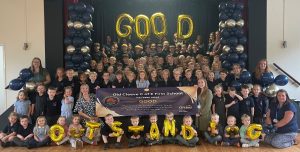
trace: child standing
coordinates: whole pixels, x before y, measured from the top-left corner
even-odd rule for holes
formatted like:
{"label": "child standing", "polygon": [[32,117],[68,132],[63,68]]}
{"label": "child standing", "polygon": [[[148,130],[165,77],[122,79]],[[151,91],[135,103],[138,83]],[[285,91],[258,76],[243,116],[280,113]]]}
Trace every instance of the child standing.
{"label": "child standing", "polygon": [[208,73],[207,82],[208,88],[213,91],[215,86],[217,85],[215,78],[215,75],[213,71],[211,71]]}
{"label": "child standing", "polygon": [[113,82],[112,84],[112,88],[125,88],[126,84],[126,82],[123,77],[123,72],[120,70],[116,72],[116,78]]}
{"label": "child standing", "polygon": [[77,148],[78,146],[77,147],[78,142],[83,148],[83,143],[81,139],[81,137],[83,133],[84,130],[81,124],[80,123],[80,116],[78,115],[73,115],[72,120],[72,124],[69,125],[69,127],[68,134],[70,138],[69,138],[71,145],[72,148]]}
{"label": "child standing", "polygon": [[[152,114],[148,116],[150,117],[149,118],[150,124],[148,124],[145,130],[148,132],[146,132],[146,136],[145,140],[149,146],[157,144],[161,144],[163,139],[163,135],[162,137],[159,131],[159,127],[157,123],[158,118],[156,114]],[[151,130],[157,129],[154,131],[157,133],[158,137],[157,136],[154,140],[154,138],[151,138]]]}
{"label": "child standing", "polygon": [[135,72],[129,71],[127,75],[126,74],[127,79],[127,83],[125,84],[127,84],[126,88],[137,88],[137,84],[135,80],[135,76],[136,77],[134,73]]}
{"label": "child standing", "polygon": [[108,149],[109,148],[108,137],[117,138],[117,142],[115,143],[115,147],[117,148],[121,148],[121,142],[120,144],[122,137],[122,136],[124,133],[123,129],[120,133],[121,135],[117,137],[114,136],[114,133],[112,129],[114,121],[113,115],[109,114],[108,113],[105,117],[105,123],[101,130],[101,133],[104,144],[104,150]]}
{"label": "child standing", "polygon": [[239,134],[239,129],[236,125],[236,118],[233,116],[228,116],[227,119],[227,126],[225,128],[223,142],[220,144],[225,146],[236,145],[238,147],[240,147],[239,138],[240,137]]}
{"label": "child standing", "polygon": [[192,125],[192,123],[193,121],[191,116],[184,116],[183,121],[184,128],[185,127],[191,127],[192,131],[193,131],[194,137],[193,137],[189,140],[184,139],[183,134],[187,134],[183,132],[185,130],[181,130],[180,133],[180,135],[177,135],[176,138],[178,140],[179,144],[182,144],[189,147],[195,147],[197,143],[199,140],[199,138],[197,136],[197,131],[195,130],[195,126]]}
{"label": "child standing", "polygon": [[50,139],[48,135],[49,130],[49,126],[47,125],[46,118],[43,116],[39,116],[36,121],[36,124],[33,130],[34,138],[29,141],[27,147],[28,149],[33,148],[45,146],[49,144],[50,144]]}
{"label": "child standing", "polygon": [[63,139],[59,142],[56,142],[57,145],[60,145],[66,142],[67,141],[69,141],[68,130],[68,126],[66,121],[66,117],[62,116],[60,116],[57,121],[57,124],[63,127],[64,131],[64,135]]}
{"label": "child standing", "polygon": [[174,114],[172,112],[168,112],[165,117],[166,117],[164,121],[164,126],[162,130],[163,135],[164,139],[163,137],[163,142],[169,144],[175,144],[177,142],[176,139],[176,133],[178,130],[176,128],[176,122],[174,118]]}
{"label": "child standing", "polygon": [[210,124],[207,130],[204,134],[205,138],[207,139],[209,143],[217,145],[217,144],[219,144],[217,143],[222,141],[223,130],[223,126],[219,123],[219,115],[215,113],[211,115],[211,119]]}
{"label": "child standing", "polygon": [[[236,89],[233,87],[229,87],[228,89],[228,93],[229,94],[225,95],[226,103],[225,101],[226,113],[227,118],[229,116],[234,116],[236,118],[240,118],[239,109],[239,101],[243,100],[243,98],[239,95],[236,93]],[[239,122],[239,120],[237,124],[241,124]]]}
{"label": "child standing", "polygon": [[56,88],[50,87],[48,89],[48,97],[46,101],[45,116],[46,116],[47,124],[49,124],[51,126],[55,124],[57,120],[60,115],[61,109],[61,102],[56,96]]}
{"label": "child standing", "polygon": [[221,85],[217,85],[214,87],[215,93],[215,94],[212,101],[212,110],[213,114],[218,114],[220,117],[220,124],[223,126],[227,125],[226,124],[226,113],[225,102],[226,102],[223,92],[223,87]]}
{"label": "child standing", "polygon": [[36,93],[34,98],[32,102],[31,109],[31,114],[33,118],[33,122],[35,122],[37,118],[37,117],[42,116],[46,115],[45,114],[45,110],[47,97],[45,92],[46,90],[45,85],[41,84],[40,83],[37,87],[37,93]]}
{"label": "child standing", "polygon": [[17,97],[17,101],[14,104],[14,112],[15,112],[20,116],[25,115],[29,117],[30,116],[31,108],[31,104],[30,106],[31,102],[28,99],[28,97],[26,91],[22,90],[20,90]]}
{"label": "child standing", "polygon": [[228,85],[227,76],[228,72],[225,70],[221,70],[220,73],[220,79],[219,77],[216,81],[217,84],[221,84],[223,88],[224,91],[227,91],[228,87],[229,83]]}
{"label": "child standing", "polygon": [[33,127],[30,123],[29,125],[29,117],[26,115],[24,115],[20,117],[20,126],[18,128],[16,137],[13,138],[13,143],[18,146],[23,147],[27,146],[28,142],[30,141],[33,136]]}
{"label": "child standing", "polygon": [[69,86],[68,86],[64,88],[64,94],[63,98],[61,102],[61,116],[64,116],[69,124],[70,122],[71,124],[72,114],[72,109],[74,105],[74,98],[72,96],[72,88]]}
{"label": "child standing", "polygon": [[137,88],[149,88],[150,82],[149,83],[148,78],[145,71],[139,71],[138,77],[136,81],[136,84]]}
{"label": "child standing", "polygon": [[90,92],[91,93],[96,94],[96,90],[101,87],[99,87],[100,85],[100,83],[97,79],[97,73],[95,72],[90,72],[89,75],[89,79],[88,84]]}
{"label": "child standing", "polygon": [[[128,146],[129,148],[134,147],[136,147],[142,145],[144,141],[144,126],[139,126],[139,120],[140,120],[138,116],[133,116],[129,119],[131,120],[131,125],[133,126],[128,126],[128,131],[127,129],[126,135],[128,139]],[[135,127],[140,127],[140,129],[136,128],[136,130],[130,129]]]}
{"label": "child standing", "polygon": [[252,117],[250,118],[253,118],[254,114],[254,103],[253,98],[249,97],[249,93],[250,91],[248,85],[243,85],[242,88],[241,92],[242,94],[243,100],[239,102],[240,114],[241,116],[245,114]]}
{"label": "child standing", "polygon": [[109,78],[110,76],[111,75],[107,72],[104,72],[102,77],[103,79],[103,80],[100,84],[100,88],[112,88],[112,83]]}
{"label": "child standing", "polygon": [[8,118],[9,122],[1,132],[0,130],[0,142],[2,147],[6,147],[9,146],[13,139],[16,135],[17,130],[19,125],[18,125],[17,121],[18,117],[18,114],[15,112],[11,112]]}
{"label": "child standing", "polygon": [[259,124],[263,124],[263,120],[266,118],[266,114],[269,106],[269,101],[267,97],[262,94],[261,93],[261,86],[257,84],[255,86],[254,84],[252,91],[253,91],[253,95],[251,96],[254,102],[254,113],[253,122]]}
{"label": "child standing", "polygon": [[251,117],[248,115],[245,114],[241,117],[243,125],[241,126],[240,130],[240,134],[241,140],[240,140],[242,144],[242,147],[259,147],[259,139],[253,140],[250,139],[247,135],[247,129],[249,126],[251,122]]}

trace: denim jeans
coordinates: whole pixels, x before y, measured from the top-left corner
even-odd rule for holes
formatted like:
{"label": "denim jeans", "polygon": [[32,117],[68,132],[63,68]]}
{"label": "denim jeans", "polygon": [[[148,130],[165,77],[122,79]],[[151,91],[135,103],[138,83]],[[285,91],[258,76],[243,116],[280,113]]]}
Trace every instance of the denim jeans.
{"label": "denim jeans", "polygon": [[177,135],[176,138],[179,144],[182,144],[186,146],[191,146],[191,145],[195,146],[199,140],[199,138],[198,137],[194,137],[190,140],[187,140],[182,137],[183,136]]}
{"label": "denim jeans", "polygon": [[270,144],[274,147],[279,148],[286,148],[292,146],[294,143],[294,141],[297,135],[297,133],[274,133],[266,135],[265,139],[263,140],[267,143]]}
{"label": "denim jeans", "polygon": [[206,132],[204,132],[204,135],[206,139],[207,139],[209,143],[214,144],[215,142],[219,142],[222,141],[222,136],[221,135],[211,136],[210,133]]}

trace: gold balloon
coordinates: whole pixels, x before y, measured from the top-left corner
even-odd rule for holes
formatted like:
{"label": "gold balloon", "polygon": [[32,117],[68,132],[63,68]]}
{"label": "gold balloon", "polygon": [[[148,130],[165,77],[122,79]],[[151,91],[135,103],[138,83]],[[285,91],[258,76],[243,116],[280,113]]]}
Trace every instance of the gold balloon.
{"label": "gold balloon", "polygon": [[230,51],[230,47],[228,45],[224,45],[223,47],[223,51],[227,53]]}
{"label": "gold balloon", "polygon": [[89,30],[92,30],[93,29],[93,25],[92,22],[89,22],[85,24],[85,28]]}
{"label": "gold balloon", "polygon": [[159,140],[160,136],[160,134],[157,123],[152,123],[150,129],[150,139],[152,140],[157,139],[155,140]]}
{"label": "gold balloon", "polygon": [[173,119],[171,123],[168,119],[165,119],[164,122],[164,136],[168,137],[170,133],[173,137],[174,137],[176,133],[175,119],[174,121]]}
{"label": "gold balloon", "polygon": [[270,85],[266,88],[265,92],[268,97],[275,97],[277,92],[279,89],[277,86],[278,85],[273,84],[271,85]]}
{"label": "gold balloon", "polygon": [[[191,38],[191,36],[193,32],[193,22],[191,18],[191,16],[182,14],[183,15],[179,15],[178,17],[177,24],[177,38],[182,39],[188,39],[190,36]],[[187,34],[184,35],[182,32],[184,31],[182,31],[183,29],[183,23],[186,22],[187,22],[189,26]]]}
{"label": "gold balloon", "polygon": [[34,82],[26,82],[25,85],[25,89],[30,91],[34,91],[36,87],[36,83]]}
{"label": "gold balloon", "polygon": [[123,130],[119,127],[120,125],[121,127],[122,123],[118,121],[114,121],[111,127],[111,128],[113,132],[113,136],[115,137],[119,137],[123,135],[122,134]]}
{"label": "gold balloon", "polygon": [[233,26],[234,28],[236,24],[235,20],[231,19],[227,19],[229,20],[225,21],[226,26],[232,28]]}
{"label": "gold balloon", "polygon": [[243,53],[244,51],[244,46],[242,45],[237,45],[236,47],[236,51],[239,53]]}
{"label": "gold balloon", "polygon": [[[151,16],[150,21],[152,26],[152,30],[155,35],[160,39],[161,39],[165,36],[167,31],[166,18],[164,14],[160,12],[156,12],[158,13],[155,13]],[[160,18],[161,20],[161,26],[162,28],[160,32],[158,30],[156,26],[155,21],[156,18]]]}
{"label": "gold balloon", "polygon": [[85,129],[82,128],[78,130],[80,131],[78,133],[75,128],[71,128],[70,131],[71,137],[75,138],[79,138],[83,136],[82,135],[84,134]]}
{"label": "gold balloon", "polygon": [[74,28],[80,30],[78,29],[82,29],[84,26],[84,24],[78,21],[75,21],[74,24]]}
{"label": "gold balloon", "polygon": [[128,126],[128,130],[129,132],[133,132],[134,135],[138,135],[140,132],[144,131],[144,126]]}
{"label": "gold balloon", "polygon": [[240,20],[236,22],[236,25],[240,27],[243,27],[244,25],[244,21],[245,20],[241,19]]}
{"label": "gold balloon", "polygon": [[56,142],[60,142],[63,138],[65,133],[64,128],[60,125],[56,124],[52,126],[51,126],[49,130],[49,137],[50,137],[52,141]]}
{"label": "gold balloon", "polygon": [[86,122],[86,127],[91,128],[89,130],[88,139],[91,140],[94,138],[94,133],[95,129],[100,127],[101,124],[97,122]]}
{"label": "gold balloon", "polygon": [[84,54],[89,53],[90,49],[88,46],[82,46],[81,48],[81,52]]}
{"label": "gold balloon", "polygon": [[250,124],[247,129],[246,133],[247,135],[251,140],[255,140],[259,138],[261,134],[262,128],[263,130],[262,125],[258,124]]}
{"label": "gold balloon", "polygon": [[217,124],[215,122],[211,121],[210,120],[209,126],[211,129],[211,135],[216,135],[214,133],[216,130]]}
{"label": "gold balloon", "polygon": [[[129,36],[132,32],[132,27],[130,25],[131,25],[135,22],[134,21],[133,17],[126,13],[122,13],[124,14],[120,14],[116,22],[116,31],[118,36],[122,38],[125,38]],[[129,20],[129,25],[124,25],[123,26],[123,30],[124,28],[125,32],[124,34],[121,30],[121,24],[123,20],[124,20],[127,19]]]}
{"label": "gold balloon", "polygon": [[219,28],[221,28],[222,29],[226,27],[226,26],[225,22],[221,21],[219,23]]}
{"label": "gold balloon", "polygon": [[[145,15],[141,14],[137,16],[136,15],[135,22],[135,31],[138,38],[144,42],[150,35],[150,23],[149,18]],[[144,33],[141,32],[140,24],[142,24],[140,23],[144,22]]]}
{"label": "gold balloon", "polygon": [[70,54],[74,53],[76,49],[75,48],[73,45],[68,45],[70,46],[67,46],[66,50],[68,54]]}
{"label": "gold balloon", "polygon": [[182,125],[182,135],[185,140],[191,140],[195,135],[195,133],[192,127],[190,126]]}
{"label": "gold balloon", "polygon": [[67,23],[67,27],[70,28],[71,28],[75,25],[74,24],[73,22],[69,20]]}
{"label": "gold balloon", "polygon": [[231,127],[227,126],[225,129],[227,135],[238,135],[239,133],[239,128],[236,126]]}

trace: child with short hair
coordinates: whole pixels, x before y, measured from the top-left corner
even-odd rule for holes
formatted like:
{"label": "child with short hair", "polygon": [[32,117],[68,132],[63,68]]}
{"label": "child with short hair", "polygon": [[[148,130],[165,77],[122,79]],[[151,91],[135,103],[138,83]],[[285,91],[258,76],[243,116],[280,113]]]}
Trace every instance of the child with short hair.
{"label": "child with short hair", "polygon": [[56,96],[56,88],[50,87],[49,87],[47,92],[48,94],[48,98],[46,100],[45,117],[46,115],[47,124],[49,124],[51,126],[55,124],[57,120],[60,115],[61,111],[61,102]]}
{"label": "child with short hair", "polygon": [[[14,112],[16,112],[19,116],[26,115],[29,117],[31,112],[31,102],[32,101],[28,100],[28,96],[26,91],[24,90],[20,90],[18,93],[17,100],[14,104]],[[30,122],[30,119],[29,120]]]}
{"label": "child with short hair", "polygon": [[182,81],[183,85],[181,86],[194,86],[195,82],[192,77],[192,75],[193,71],[190,69],[186,69],[185,72],[185,77]]}
{"label": "child with short hair", "polygon": [[29,117],[26,115],[24,115],[20,117],[20,126],[18,128],[16,133],[17,133],[16,137],[13,138],[13,143],[18,146],[23,147],[27,146],[28,142],[30,141],[34,134],[33,133],[33,127],[30,123],[29,125]]}
{"label": "child with short hair", "polygon": [[266,114],[269,106],[269,102],[268,98],[261,93],[261,86],[257,84],[255,84],[252,89],[253,95],[251,96],[254,102],[254,113],[253,122],[259,124],[263,124],[265,117],[266,119]]}
{"label": "child with short hair", "polygon": [[115,147],[117,148],[121,148],[121,142],[120,144],[123,135],[124,133],[124,131],[122,130],[119,132],[117,132],[121,135],[119,136],[115,136],[114,132],[112,126],[113,128],[114,123],[114,119],[112,114],[107,114],[105,117],[105,123],[102,128],[101,131],[102,138],[104,143],[104,150],[107,150],[109,148],[108,137],[117,138],[117,142],[115,143]]}
{"label": "child with short hair", "polygon": [[[100,131],[101,123],[98,123],[98,118],[96,117],[92,117],[89,122],[84,123],[86,124],[86,132],[84,136],[82,138],[83,141],[89,144],[95,145],[99,144],[96,142],[100,141]],[[92,128],[88,125],[89,123],[94,125],[96,124],[100,125],[98,126],[100,127]],[[92,133],[92,138],[89,138],[89,137]]]}
{"label": "child with short hair", "polygon": [[[149,116],[149,120],[150,124],[148,124],[145,130],[146,130],[146,135],[145,140],[149,146],[157,144],[162,144],[163,138],[163,137],[160,132],[159,129],[159,127],[157,123],[158,119],[158,116],[155,114],[150,114]],[[154,132],[156,133],[155,137],[150,135]],[[150,131],[154,131],[152,132]]]}
{"label": "child with short hair", "polygon": [[174,114],[171,112],[167,112],[165,116],[164,125],[162,131],[163,135],[164,139],[163,137],[163,142],[167,144],[173,144],[177,143],[176,136],[177,131],[178,131],[176,127],[176,122],[174,118]]}
{"label": "child with short hair", "polygon": [[126,82],[123,77],[123,71],[120,70],[116,72],[116,78],[113,82],[112,84],[112,88],[125,88],[126,84]]}
{"label": "child with short hair", "polygon": [[68,86],[64,88],[64,93],[63,98],[61,102],[61,116],[65,116],[67,120],[67,121],[70,125],[71,122],[72,116],[73,115],[72,111],[74,104],[74,98],[72,96],[72,87]]}
{"label": "child with short hair", "polygon": [[131,125],[133,126],[128,126],[128,131],[127,129],[126,135],[128,139],[128,146],[129,148],[134,147],[141,146],[143,144],[144,140],[144,126],[139,126],[139,124],[140,120],[138,116],[133,116],[129,119],[131,120]]}
{"label": "child with short hair", "polygon": [[249,147],[259,147],[259,139],[251,140],[247,135],[247,129],[249,126],[251,122],[251,117],[249,115],[245,114],[243,114],[241,118],[243,124],[240,129],[240,138],[241,136],[240,142],[242,143],[242,147],[246,148]]}
{"label": "child with short hair", "polygon": [[99,87],[100,89],[100,83],[97,79],[97,73],[95,72],[90,72],[89,75],[89,79],[87,83],[89,87],[90,93],[96,94],[96,91]]}
{"label": "child with short hair", "polygon": [[9,144],[14,140],[12,139],[16,136],[17,130],[19,125],[17,121],[18,117],[18,114],[15,112],[11,112],[9,116],[8,115],[8,120],[9,122],[4,128],[1,132],[0,130],[0,143],[2,147],[6,147],[11,145]]}
{"label": "child with short hair", "polygon": [[227,70],[223,69],[220,71],[220,79],[219,77],[216,81],[217,84],[221,84],[223,88],[224,91],[227,91],[228,89],[229,83],[228,85],[227,76],[228,74]]}
{"label": "child with short hair", "polygon": [[[229,116],[234,116],[236,118],[240,118],[239,101],[243,100],[243,98],[239,95],[236,93],[236,89],[233,87],[229,87],[228,90],[228,94],[225,95],[226,103],[225,101],[226,113],[227,118]],[[241,124],[239,122],[241,121],[238,121],[237,124]]]}
{"label": "child with short hair", "polygon": [[209,71],[208,73],[207,82],[208,88],[212,91],[214,91],[214,88],[217,84],[215,79],[215,75],[213,71]]}
{"label": "child with short hair", "polygon": [[58,142],[56,142],[57,145],[61,145],[68,141],[69,141],[68,130],[67,120],[65,116],[60,116],[57,121],[57,124],[63,127],[64,131],[64,135],[62,140]]}
{"label": "child with short hair", "polygon": [[135,73],[131,71],[130,70],[126,76],[127,80],[127,84],[126,82],[127,85],[126,88],[137,88],[137,85],[135,79]]}
{"label": "child with short hair", "polygon": [[39,147],[45,146],[49,144],[50,144],[50,139],[48,135],[49,130],[49,126],[47,124],[46,118],[43,116],[39,116],[36,121],[36,124],[34,128],[33,129],[34,138],[28,142],[27,148],[29,149]]}
{"label": "child with short hair", "polygon": [[204,132],[204,136],[205,136],[209,143],[217,145],[219,144],[217,143],[222,141],[223,130],[223,126],[219,123],[219,115],[216,113],[215,113],[211,115],[211,119],[210,124],[206,132]]}
{"label": "child with short hair", "polygon": [[236,127],[236,118],[233,116],[228,116],[227,119],[227,124],[229,124],[225,127],[224,134],[223,142],[220,144],[225,146],[236,145],[238,147],[240,147],[239,139],[240,139],[239,133],[239,129],[237,125]]}
{"label": "child with short hair", "polygon": [[215,93],[215,94],[212,101],[212,113],[214,114],[218,114],[220,119],[220,124],[223,126],[227,125],[226,124],[226,114],[225,101],[226,103],[225,97],[223,91],[223,87],[221,85],[217,85],[214,87]]}
{"label": "child with short hair", "polygon": [[103,80],[100,84],[100,88],[112,88],[112,83],[109,78],[110,78],[110,73],[108,72],[104,72],[102,77],[103,79]]}
{"label": "child with short hair", "polygon": [[[186,145],[184,146],[191,147],[195,147],[197,143],[199,140],[197,132],[195,129],[195,125],[194,127],[192,124],[193,121],[191,116],[187,115],[188,116],[184,116],[183,121],[183,126],[181,128],[180,134],[176,136],[176,138],[179,144]],[[192,138],[190,139],[189,140],[184,138],[184,134],[185,135],[187,130],[183,128],[187,128],[188,126],[191,130],[190,129],[190,134],[194,134]]]}
{"label": "child with short hair", "polygon": [[79,91],[80,86],[79,82],[78,77],[74,75],[74,70],[72,69],[67,69],[66,72],[66,79],[65,77],[63,84],[64,82],[64,87],[69,86],[71,86],[73,89],[73,96],[76,97],[78,96],[80,89]]}
{"label": "child with short hair", "polygon": [[249,115],[249,117],[250,115],[252,119],[254,115],[254,103],[253,98],[249,97],[250,90],[248,86],[249,85],[243,85],[241,91],[243,99],[239,102],[240,114],[241,116],[245,114]]}
{"label": "child with short hair", "polygon": [[81,139],[82,134],[83,136],[84,130],[81,124],[80,123],[80,116],[78,115],[73,115],[72,119],[72,123],[69,125],[68,134],[70,138],[69,139],[72,148],[77,148],[78,146],[77,147],[78,142],[83,148],[83,143]]}
{"label": "child with short hair", "polygon": [[42,116],[46,115],[45,114],[45,112],[46,102],[47,98],[45,85],[41,84],[38,84],[36,89],[37,93],[35,95],[35,97],[34,97],[32,102],[30,103],[32,104],[31,107],[31,113],[33,120],[33,122],[35,122],[37,118],[37,117]]}

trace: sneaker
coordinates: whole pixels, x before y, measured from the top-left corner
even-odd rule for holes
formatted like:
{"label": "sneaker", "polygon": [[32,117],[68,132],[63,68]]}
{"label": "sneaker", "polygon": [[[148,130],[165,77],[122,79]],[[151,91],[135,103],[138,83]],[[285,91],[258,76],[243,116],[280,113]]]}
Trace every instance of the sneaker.
{"label": "sneaker", "polygon": [[120,142],[116,142],[115,144],[115,148],[120,149],[118,148],[122,148],[122,146]]}
{"label": "sneaker", "polygon": [[107,143],[105,143],[103,149],[105,150],[109,149],[109,144]]}
{"label": "sneaker", "polygon": [[259,143],[257,143],[253,146],[255,147],[259,147],[260,146]]}
{"label": "sneaker", "polygon": [[248,148],[249,146],[249,144],[242,144],[243,149],[244,148]]}
{"label": "sneaker", "polygon": [[216,142],[215,140],[214,145],[216,145],[217,147],[218,143],[217,140]]}

